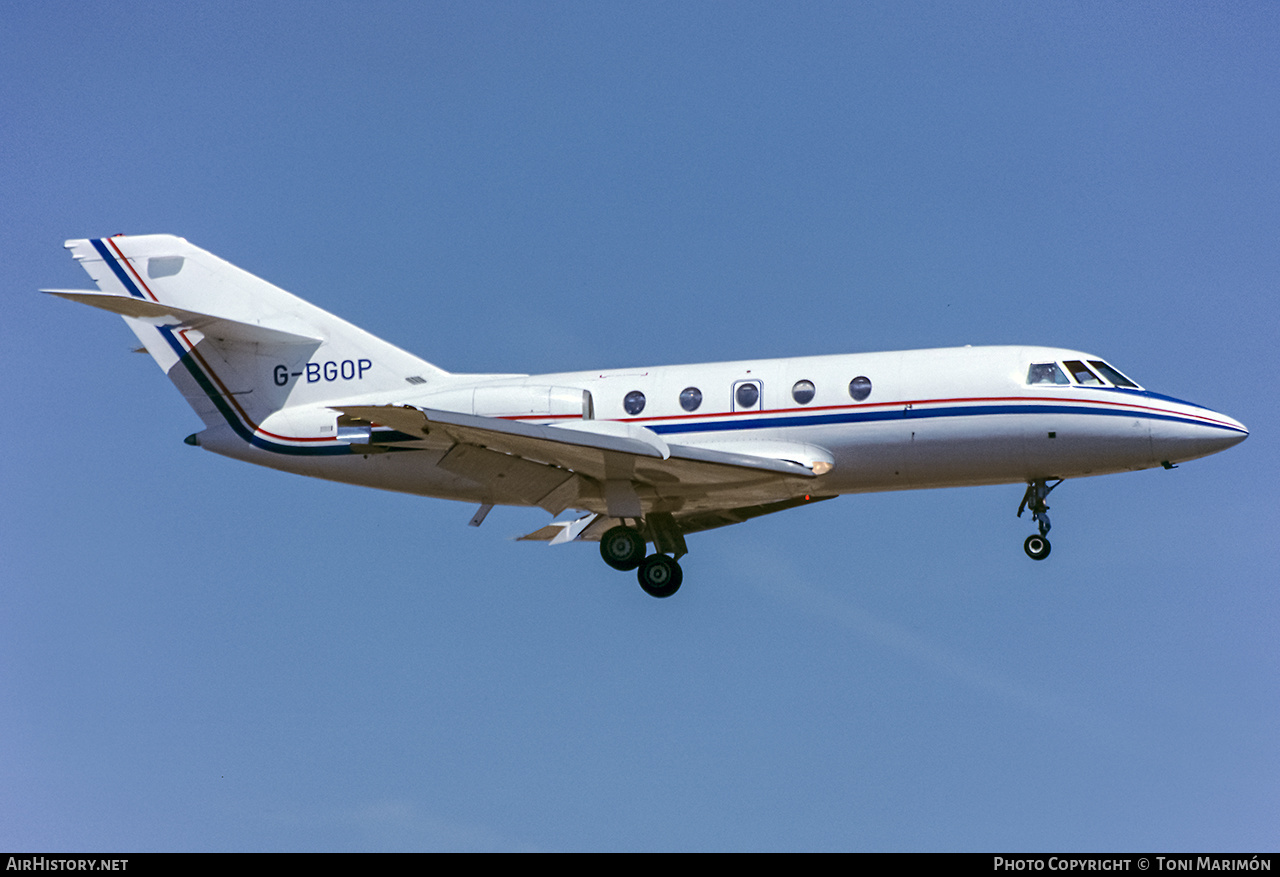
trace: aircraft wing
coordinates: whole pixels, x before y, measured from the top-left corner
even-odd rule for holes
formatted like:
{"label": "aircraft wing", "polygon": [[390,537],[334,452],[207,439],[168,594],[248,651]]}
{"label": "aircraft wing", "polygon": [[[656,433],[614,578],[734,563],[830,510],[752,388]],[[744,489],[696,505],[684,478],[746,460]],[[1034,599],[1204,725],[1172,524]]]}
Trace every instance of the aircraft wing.
{"label": "aircraft wing", "polygon": [[[732,510],[792,501],[819,491],[814,468],[787,458],[806,460],[805,453],[786,454],[786,446],[769,445],[763,454],[669,444],[646,427],[623,422],[582,420],[544,426],[503,419],[406,406],[335,405],[342,425],[375,425],[389,427],[399,436],[411,437],[413,442],[398,441],[396,447],[441,451],[437,466],[483,485],[497,503],[517,501],[542,507],[555,514],[572,507],[618,518],[638,518],[657,512],[683,517],[732,514]],[[376,445],[380,433],[374,432],[369,441]]]}

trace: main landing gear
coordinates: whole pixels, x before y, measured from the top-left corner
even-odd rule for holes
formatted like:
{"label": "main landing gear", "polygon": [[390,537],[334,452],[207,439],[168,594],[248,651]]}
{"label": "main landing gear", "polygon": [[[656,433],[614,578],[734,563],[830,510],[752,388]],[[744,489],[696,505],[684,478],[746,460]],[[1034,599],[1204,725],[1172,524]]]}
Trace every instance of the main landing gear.
{"label": "main landing gear", "polygon": [[[675,594],[682,582],[683,574],[677,559],[687,553],[685,542],[670,513],[653,513],[642,521],[634,521],[635,526],[619,525],[605,531],[600,540],[600,554],[608,566],[621,571],[637,570],[637,578],[642,589],[653,597],[664,598]],[[646,545],[645,530],[655,545],[656,552],[645,557]]]}
{"label": "main landing gear", "polygon": [[1019,518],[1027,507],[1032,511],[1032,519],[1038,524],[1039,534],[1030,536],[1024,541],[1024,551],[1031,559],[1040,560],[1047,558],[1051,550],[1051,545],[1047,537],[1051,527],[1047,512],[1049,508],[1046,502],[1047,495],[1064,480],[1059,478],[1051,484],[1044,478],[1029,482],[1017,514]]}

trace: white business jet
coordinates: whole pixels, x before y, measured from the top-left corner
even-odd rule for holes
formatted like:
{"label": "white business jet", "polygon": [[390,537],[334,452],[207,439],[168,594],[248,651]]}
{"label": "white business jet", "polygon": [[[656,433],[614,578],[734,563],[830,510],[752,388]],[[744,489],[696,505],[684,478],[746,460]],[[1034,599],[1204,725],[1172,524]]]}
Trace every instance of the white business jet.
{"label": "white business jet", "polygon": [[43,291],[119,314],[207,425],[186,443],[260,465],[337,481],[480,504],[470,523],[478,526],[494,505],[538,506],[555,517],[574,509],[582,516],[550,524],[522,538],[552,542],[598,541],[604,562],[618,570],[637,570],[642,589],[658,598],[678,590],[686,535],[849,493],[1005,483],[1026,484],[1018,515],[1028,510],[1039,531],[1025,539],[1025,553],[1039,561],[1050,555],[1047,496],[1063,479],[1173,465],[1226,449],[1248,436],[1243,424],[1213,410],[1148,391],[1104,360],[1083,352],[1030,346],[971,347],[543,374],[450,374],[172,235],[146,235],[69,241],[65,244],[100,289]]}

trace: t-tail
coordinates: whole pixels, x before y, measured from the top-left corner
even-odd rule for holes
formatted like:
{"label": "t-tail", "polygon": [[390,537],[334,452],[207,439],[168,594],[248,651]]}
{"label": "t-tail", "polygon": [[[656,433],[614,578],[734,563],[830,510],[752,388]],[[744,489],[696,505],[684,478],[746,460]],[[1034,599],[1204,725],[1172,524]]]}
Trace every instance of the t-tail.
{"label": "t-tail", "polygon": [[310,437],[277,435],[270,427],[282,411],[323,411],[325,404],[353,396],[376,396],[446,379],[448,373],[291,294],[173,235],[144,235],[66,241],[65,246],[96,283],[100,291],[52,290],[43,291],[119,314],[206,424],[220,432],[227,428],[252,445],[276,451],[322,450],[314,443],[331,444],[309,429]]}

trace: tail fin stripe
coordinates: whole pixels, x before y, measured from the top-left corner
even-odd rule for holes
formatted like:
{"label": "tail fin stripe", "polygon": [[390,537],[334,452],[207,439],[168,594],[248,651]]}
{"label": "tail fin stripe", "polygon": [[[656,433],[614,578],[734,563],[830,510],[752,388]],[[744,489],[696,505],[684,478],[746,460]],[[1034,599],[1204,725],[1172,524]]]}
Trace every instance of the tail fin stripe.
{"label": "tail fin stripe", "polygon": [[[272,452],[296,455],[346,455],[354,452],[348,444],[334,444],[335,439],[320,437],[293,437],[280,435],[263,430],[243,409],[207,362],[184,335],[180,343],[175,337],[176,332],[167,327],[159,327],[161,332],[179,356],[179,360],[222,415],[232,429],[243,439],[254,446]],[[328,443],[325,447],[302,447],[280,444],[269,439],[278,439],[291,442]]]}
{"label": "tail fin stripe", "polygon": [[131,274],[136,281],[137,286],[141,288],[152,301],[159,302],[158,298],[147,285],[138,272],[136,266],[126,257],[123,254],[117,245],[111,239],[107,239],[106,242],[119,258],[119,262],[127,272]]}
{"label": "tail fin stripe", "polygon": [[[194,326],[179,324],[159,325],[142,314],[131,316],[125,311],[121,315],[140,332],[139,320],[161,336],[157,340],[175,354],[176,362],[157,356],[157,360],[170,375],[179,362],[194,383],[196,391],[206,397],[231,430],[250,445],[269,452],[292,455],[348,455],[356,453],[351,444],[330,437],[281,435],[262,429],[249,412],[254,410],[230,391],[227,383],[210,364],[217,359],[200,350],[200,336],[210,334],[198,324]],[[141,274],[141,263],[158,245],[168,249],[176,245],[195,251],[187,257],[213,261],[205,263],[216,273],[240,271],[182,240],[162,235],[124,242],[136,254],[132,261],[113,238],[90,239],[86,241],[113,273],[115,279],[129,298],[164,305]],[[434,368],[316,308],[257,278],[246,276],[245,281],[262,294],[285,302],[284,310],[300,307],[351,343],[362,345],[371,342],[382,343],[387,356],[401,362],[401,368]],[[274,339],[275,343],[321,342],[297,335],[296,320],[288,325],[291,331],[281,330],[277,333],[288,338],[287,342]],[[102,278],[99,285],[103,292],[118,295],[113,283],[96,268],[89,275]],[[247,317],[233,308],[231,313],[213,319],[234,325]],[[211,341],[218,351],[227,339]],[[159,287],[168,299],[167,289],[162,282]],[[255,321],[243,323],[251,327],[259,324]],[[200,332],[193,341],[191,331]],[[175,307],[177,314],[185,315],[184,311]],[[198,309],[190,314],[202,317]],[[268,325],[263,330],[273,331]]]}
{"label": "tail fin stripe", "polygon": [[[160,331],[178,354],[180,362],[219,411],[233,431],[252,446],[271,452],[292,455],[348,455],[355,452],[349,444],[334,444],[335,439],[323,438],[282,436],[263,430],[247,415],[210,366],[185,337],[179,342],[173,330],[167,327],[158,327]],[[324,447],[301,447],[279,443],[270,439],[279,439],[291,442],[326,442]]]}
{"label": "tail fin stripe", "polygon": [[[146,298],[110,251],[102,239],[91,239],[91,243],[103,258],[104,262],[111,268],[123,285],[133,297],[145,299]],[[154,294],[150,299],[155,300]]]}
{"label": "tail fin stripe", "polygon": [[[168,327],[156,327],[197,383],[224,416],[232,427],[242,438],[252,443],[257,426],[247,415],[205,360],[195,351],[195,347],[182,329],[175,331]],[[134,297],[158,300],[111,239],[93,239],[92,243]],[[140,291],[139,287],[146,290],[147,296]],[[115,255],[108,251],[108,245]]]}
{"label": "tail fin stripe", "polygon": [[[155,326],[197,384],[219,411],[236,434],[255,447],[278,453],[312,455],[341,455],[353,453],[349,444],[341,444],[324,447],[299,447],[281,444],[269,439],[277,439],[290,442],[333,442],[333,439],[283,436],[261,430],[247,414],[187,336],[185,330],[164,326]],[[132,297],[159,302],[156,296],[137,273],[135,268],[110,239],[91,239],[92,244]]]}

